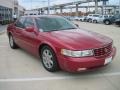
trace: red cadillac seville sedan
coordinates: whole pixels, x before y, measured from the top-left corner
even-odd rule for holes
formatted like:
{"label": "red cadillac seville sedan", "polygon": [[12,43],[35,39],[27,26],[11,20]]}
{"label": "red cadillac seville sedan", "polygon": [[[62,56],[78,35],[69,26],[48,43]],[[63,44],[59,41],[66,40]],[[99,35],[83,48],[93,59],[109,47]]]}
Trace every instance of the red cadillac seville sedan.
{"label": "red cadillac seville sedan", "polygon": [[40,59],[45,69],[51,72],[54,72],[59,70],[60,69],[70,72],[78,72],[91,69],[96,68],[107,65],[108,64],[112,61],[114,57],[116,52],[116,48],[113,45],[113,41],[109,38],[100,34],[81,29],[75,25],[71,22],[62,17],[58,16],[47,15],[44,15],[40,16],[25,16],[21,17],[14,23],[9,25],[7,29],[7,35],[8,33],[10,48],[15,49],[19,47],[31,53],[36,56],[40,57]]}

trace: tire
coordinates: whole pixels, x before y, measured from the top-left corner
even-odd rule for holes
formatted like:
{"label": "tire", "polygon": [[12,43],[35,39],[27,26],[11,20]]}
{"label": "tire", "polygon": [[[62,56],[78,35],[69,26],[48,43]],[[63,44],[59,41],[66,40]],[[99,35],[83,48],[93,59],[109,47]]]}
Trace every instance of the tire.
{"label": "tire", "polygon": [[41,57],[42,63],[45,69],[50,72],[55,72],[59,70],[59,65],[57,61],[57,58],[53,50],[48,46],[44,46],[41,50]]}
{"label": "tire", "polygon": [[110,21],[108,20],[106,20],[104,21],[105,25],[110,25]]}
{"label": "tire", "polygon": [[9,38],[9,44],[12,49],[17,49],[18,47],[16,43],[15,43],[12,35],[10,33]]}
{"label": "tire", "polygon": [[97,23],[97,20],[93,20],[93,23]]}
{"label": "tire", "polygon": [[91,23],[92,23],[92,19],[89,19],[88,22]]}

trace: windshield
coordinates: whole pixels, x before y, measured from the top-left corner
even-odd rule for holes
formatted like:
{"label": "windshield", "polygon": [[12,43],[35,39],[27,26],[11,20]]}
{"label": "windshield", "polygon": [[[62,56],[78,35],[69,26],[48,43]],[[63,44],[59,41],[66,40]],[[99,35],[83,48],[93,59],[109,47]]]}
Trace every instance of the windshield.
{"label": "windshield", "polygon": [[36,19],[36,21],[38,28],[43,30],[44,32],[53,31],[57,31],[71,29],[76,29],[77,27],[69,21],[61,17],[40,17]]}

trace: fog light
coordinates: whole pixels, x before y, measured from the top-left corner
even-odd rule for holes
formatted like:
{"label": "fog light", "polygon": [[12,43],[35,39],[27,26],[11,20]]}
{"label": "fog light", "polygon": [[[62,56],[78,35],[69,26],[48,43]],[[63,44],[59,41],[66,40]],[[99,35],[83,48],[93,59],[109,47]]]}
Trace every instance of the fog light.
{"label": "fog light", "polygon": [[87,68],[78,68],[78,71],[82,71],[87,70]]}

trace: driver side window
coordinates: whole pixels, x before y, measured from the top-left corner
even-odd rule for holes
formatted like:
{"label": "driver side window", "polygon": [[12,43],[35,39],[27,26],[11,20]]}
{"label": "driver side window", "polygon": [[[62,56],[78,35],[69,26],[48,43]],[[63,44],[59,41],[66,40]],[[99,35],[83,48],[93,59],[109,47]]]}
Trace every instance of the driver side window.
{"label": "driver side window", "polygon": [[21,17],[15,24],[15,26],[20,28],[24,28],[24,25],[25,17]]}
{"label": "driver side window", "polygon": [[32,18],[26,18],[25,22],[24,26],[25,24],[25,28],[26,27],[34,26],[34,23]]}

